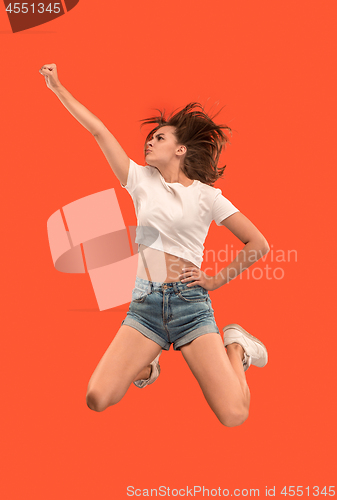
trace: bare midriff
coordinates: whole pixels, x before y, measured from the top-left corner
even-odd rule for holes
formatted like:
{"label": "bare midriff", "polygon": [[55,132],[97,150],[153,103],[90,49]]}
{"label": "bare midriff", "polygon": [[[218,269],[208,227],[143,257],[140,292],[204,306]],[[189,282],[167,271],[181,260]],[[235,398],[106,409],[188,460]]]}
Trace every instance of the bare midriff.
{"label": "bare midriff", "polygon": [[155,282],[173,282],[180,281],[179,275],[182,273],[182,269],[188,267],[197,267],[193,263],[177,256],[148,247],[144,245],[139,245],[139,252],[137,274],[139,278]]}

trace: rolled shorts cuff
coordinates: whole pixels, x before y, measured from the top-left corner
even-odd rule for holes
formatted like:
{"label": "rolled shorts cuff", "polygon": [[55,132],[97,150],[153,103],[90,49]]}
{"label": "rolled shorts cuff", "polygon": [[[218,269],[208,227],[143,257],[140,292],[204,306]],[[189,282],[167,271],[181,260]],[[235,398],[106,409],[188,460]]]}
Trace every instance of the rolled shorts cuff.
{"label": "rolled shorts cuff", "polygon": [[173,343],[173,346],[174,350],[180,350],[181,347],[189,343],[199,337],[205,334],[210,333],[216,333],[220,335],[220,331],[215,323],[210,323],[202,326],[196,329],[185,335]]}
{"label": "rolled shorts cuff", "polygon": [[165,350],[169,350],[170,346],[170,344],[163,339],[157,334],[140,323],[133,319],[127,316],[123,321],[121,325],[126,325],[134,328],[148,338],[152,340],[158,344]]}

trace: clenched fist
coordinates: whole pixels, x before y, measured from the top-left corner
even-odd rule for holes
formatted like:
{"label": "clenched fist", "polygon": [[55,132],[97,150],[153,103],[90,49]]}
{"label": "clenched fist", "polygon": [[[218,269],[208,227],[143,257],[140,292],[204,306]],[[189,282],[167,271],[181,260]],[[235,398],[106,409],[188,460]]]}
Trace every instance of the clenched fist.
{"label": "clenched fist", "polygon": [[61,84],[58,78],[57,69],[56,64],[52,63],[54,64],[46,64],[41,67],[39,71],[41,75],[43,75],[45,78],[46,83],[47,87],[53,91],[57,90],[61,85]]}

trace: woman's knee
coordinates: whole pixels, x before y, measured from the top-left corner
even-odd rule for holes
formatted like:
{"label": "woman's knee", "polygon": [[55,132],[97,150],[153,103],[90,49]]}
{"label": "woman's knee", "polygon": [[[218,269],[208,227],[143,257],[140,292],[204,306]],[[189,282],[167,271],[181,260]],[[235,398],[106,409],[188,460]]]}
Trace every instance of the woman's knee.
{"label": "woman's knee", "polygon": [[227,427],[233,427],[242,425],[247,419],[249,415],[249,413],[248,409],[232,409],[224,411],[222,414],[218,415],[217,416],[222,425],[226,426]]}
{"label": "woman's knee", "polygon": [[108,395],[98,389],[92,388],[87,390],[86,398],[86,402],[88,407],[92,410],[97,412],[101,412],[108,408],[108,407],[118,403],[121,398],[117,393]]}

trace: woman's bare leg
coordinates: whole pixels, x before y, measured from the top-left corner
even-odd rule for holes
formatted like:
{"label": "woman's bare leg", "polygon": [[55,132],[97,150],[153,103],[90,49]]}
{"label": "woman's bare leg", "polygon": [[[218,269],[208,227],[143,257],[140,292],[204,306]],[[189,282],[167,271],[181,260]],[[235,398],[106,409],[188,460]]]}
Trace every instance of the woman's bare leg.
{"label": "woman's bare leg", "polygon": [[243,350],[239,344],[229,344],[227,353],[219,334],[215,333],[208,333],[197,338],[187,345],[181,347],[182,354],[187,363],[198,382],[209,405],[219,420],[223,425],[231,427],[242,424],[247,419],[249,412],[250,394],[242,364]]}
{"label": "woman's bare leg", "polygon": [[136,380],[139,374],[143,374],[144,371],[161,351],[161,346],[149,339],[133,328],[127,325],[122,325],[98,364],[89,381],[86,399],[89,408],[96,411],[102,411],[120,401],[127,391],[131,383]]}
{"label": "woman's bare leg", "polygon": [[244,369],[242,361],[244,355],[244,351],[241,345],[237,343],[234,343],[227,346],[227,355],[237,376],[239,380],[244,397],[248,402],[248,409],[250,402],[250,393],[249,388],[247,383]]}

